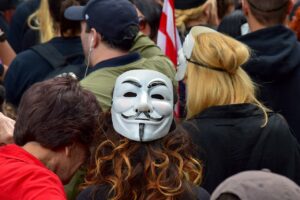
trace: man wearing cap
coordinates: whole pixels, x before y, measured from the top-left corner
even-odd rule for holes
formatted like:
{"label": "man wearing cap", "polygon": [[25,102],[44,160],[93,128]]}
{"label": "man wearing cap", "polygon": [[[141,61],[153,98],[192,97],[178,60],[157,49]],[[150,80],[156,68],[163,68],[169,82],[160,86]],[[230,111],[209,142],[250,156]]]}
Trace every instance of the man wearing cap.
{"label": "man wearing cap", "polygon": [[[65,17],[71,20],[76,20],[81,21],[81,38],[87,62],[87,66],[93,66],[87,70],[87,76],[81,82],[82,86],[93,92],[96,96],[101,106],[104,110],[108,110],[111,106],[111,97],[114,84],[117,77],[124,72],[133,69],[150,69],[158,71],[173,79],[176,73],[170,60],[163,56],[161,52],[150,40],[138,34],[138,17],[135,7],[127,0],[92,0],[85,6],[72,6],[65,11]],[[140,52],[144,58],[136,52]]]}
{"label": "man wearing cap", "polygon": [[298,140],[300,143],[300,126],[299,122],[300,116],[300,105],[299,107],[300,97],[300,46],[294,33],[286,27],[287,18],[293,6],[293,0],[271,0],[267,1],[255,0],[243,0],[243,10],[248,22],[251,33],[242,36],[238,39],[246,44],[253,50],[252,59],[244,67],[253,80],[260,86],[259,98],[269,107],[276,112],[280,112],[286,119]]}

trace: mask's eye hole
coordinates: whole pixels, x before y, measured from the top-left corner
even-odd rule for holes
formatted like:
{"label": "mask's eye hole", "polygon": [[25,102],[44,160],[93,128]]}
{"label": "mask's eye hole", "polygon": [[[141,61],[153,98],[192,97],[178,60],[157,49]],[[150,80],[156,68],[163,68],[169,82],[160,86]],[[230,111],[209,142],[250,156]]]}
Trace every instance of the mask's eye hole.
{"label": "mask's eye hole", "polygon": [[125,97],[136,97],[137,95],[137,94],[132,92],[128,92],[123,95]]}
{"label": "mask's eye hole", "polygon": [[164,100],[164,97],[162,95],[158,94],[155,94],[151,95],[151,98],[162,100]]}

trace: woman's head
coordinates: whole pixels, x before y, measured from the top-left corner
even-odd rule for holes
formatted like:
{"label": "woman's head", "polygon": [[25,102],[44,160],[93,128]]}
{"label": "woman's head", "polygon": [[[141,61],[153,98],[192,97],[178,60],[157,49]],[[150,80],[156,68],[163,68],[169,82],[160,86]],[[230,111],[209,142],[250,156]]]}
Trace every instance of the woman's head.
{"label": "woman's head", "polygon": [[91,166],[88,171],[88,174],[83,188],[92,185],[107,185],[111,188],[109,198],[114,200],[137,199],[145,199],[149,200],[164,199],[184,199],[193,199],[195,194],[191,191],[194,185],[198,185],[201,181],[202,177],[202,169],[201,162],[194,157],[195,148],[192,144],[187,134],[181,130],[175,130],[170,132],[163,138],[149,142],[141,142],[133,141],[117,133],[113,128],[110,113],[103,113],[100,119],[103,132],[99,136],[97,140],[99,143],[95,148],[92,159]]}
{"label": "woman's head", "polygon": [[39,8],[32,14],[28,17],[28,26],[35,30],[39,30],[40,34],[40,43],[46,42],[52,38],[60,35],[64,37],[69,37],[67,36],[73,37],[80,34],[80,22],[75,22],[65,19],[64,14],[64,10],[70,6],[75,5],[84,5],[88,0],[62,0],[58,1],[54,0],[41,0]]}
{"label": "woman's head", "polygon": [[159,27],[160,19],[162,11],[162,6],[155,0],[130,0],[137,8],[139,11],[139,19],[140,31],[147,35],[154,41],[156,41],[157,36]]}
{"label": "woman's head", "polygon": [[187,118],[191,118],[205,109],[212,106],[245,103],[252,103],[262,105],[255,99],[255,87],[249,76],[246,73],[241,67],[244,63],[248,61],[250,54],[248,47],[234,39],[205,27],[194,27],[189,34],[184,43],[183,55],[186,60],[184,64],[187,64],[185,72],[181,70],[181,79],[184,74],[187,87]]}
{"label": "woman's head", "polygon": [[65,18],[64,15],[64,11],[69,7],[75,5],[84,5],[86,4],[88,0],[62,0],[58,2],[57,0],[48,0],[48,3],[51,17],[54,25],[54,29],[55,29],[59,30],[61,36],[67,37],[70,36],[75,36],[80,34],[80,23],[76,21],[72,21]]}
{"label": "woman's head", "polygon": [[174,100],[172,83],[166,76],[158,72],[150,70],[133,70],[124,73],[118,77],[114,89],[111,113],[105,113],[100,117],[102,132],[97,140],[99,143],[95,149],[94,158],[86,180],[86,185],[103,184],[110,185],[111,191],[109,198],[114,199],[176,199],[183,195],[193,195],[190,191],[192,183],[197,184],[201,181],[201,167],[200,162],[193,157],[193,147],[187,135],[183,131],[171,129],[173,118],[173,106]]}

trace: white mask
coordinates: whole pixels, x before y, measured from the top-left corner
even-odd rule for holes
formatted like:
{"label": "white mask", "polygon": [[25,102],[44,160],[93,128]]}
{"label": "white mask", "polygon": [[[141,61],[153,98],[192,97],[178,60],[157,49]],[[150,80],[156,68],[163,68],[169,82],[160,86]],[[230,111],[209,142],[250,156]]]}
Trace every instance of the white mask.
{"label": "white mask", "polygon": [[160,72],[149,70],[132,70],[124,73],[117,78],[113,94],[113,99],[111,111],[113,126],[118,133],[129,139],[136,141],[141,141],[145,142],[155,140],[163,137],[168,134],[173,120],[173,88],[171,80]]}
{"label": "white mask", "polygon": [[185,59],[191,59],[192,54],[195,43],[195,39],[193,38],[202,33],[215,32],[217,32],[216,31],[207,27],[200,26],[196,26],[192,28],[186,37],[184,41],[183,46],[178,52],[178,61],[177,72],[175,76],[175,80],[179,81],[183,79],[186,72],[187,66],[187,60]]}

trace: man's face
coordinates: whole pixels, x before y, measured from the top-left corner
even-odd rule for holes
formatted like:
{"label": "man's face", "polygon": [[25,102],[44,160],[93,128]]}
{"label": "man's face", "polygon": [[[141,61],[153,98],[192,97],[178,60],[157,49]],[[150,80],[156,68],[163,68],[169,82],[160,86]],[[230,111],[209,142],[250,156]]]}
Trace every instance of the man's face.
{"label": "man's face", "polygon": [[[54,172],[58,175],[61,180],[63,184],[68,184],[71,179],[76,172],[80,167],[86,160],[88,153],[88,149],[83,146],[83,145],[76,143],[68,147],[64,147],[69,149],[67,150],[64,149],[59,155],[57,167]],[[65,152],[68,151],[68,153]]]}
{"label": "man's face", "polygon": [[84,53],[85,57],[88,58],[89,50],[90,43],[89,36],[90,38],[89,33],[86,32],[86,27],[87,25],[85,21],[82,21],[81,24],[81,40]]}
{"label": "man's face", "polygon": [[112,108],[111,110],[114,129],[120,134],[132,140],[139,141],[149,141],[161,138],[168,133],[173,119],[173,87],[171,81],[164,75],[158,72],[150,70],[132,70],[125,73],[118,77],[114,88]]}

